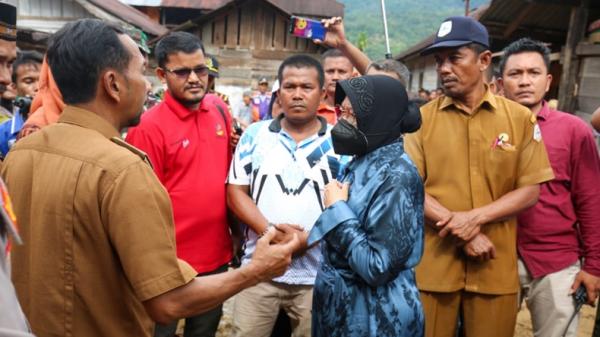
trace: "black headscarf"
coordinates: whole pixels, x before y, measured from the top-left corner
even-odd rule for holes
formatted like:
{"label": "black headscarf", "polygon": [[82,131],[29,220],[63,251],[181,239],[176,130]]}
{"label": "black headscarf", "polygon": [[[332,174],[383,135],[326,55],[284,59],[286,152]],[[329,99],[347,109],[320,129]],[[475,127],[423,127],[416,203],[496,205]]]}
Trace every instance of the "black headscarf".
{"label": "black headscarf", "polygon": [[397,141],[403,133],[409,133],[418,130],[421,124],[421,118],[419,109],[414,103],[409,102],[405,88],[398,80],[385,75],[368,75],[338,82],[336,87],[335,98],[336,105],[340,103],[348,96],[355,114],[358,128],[367,138],[367,153]]}

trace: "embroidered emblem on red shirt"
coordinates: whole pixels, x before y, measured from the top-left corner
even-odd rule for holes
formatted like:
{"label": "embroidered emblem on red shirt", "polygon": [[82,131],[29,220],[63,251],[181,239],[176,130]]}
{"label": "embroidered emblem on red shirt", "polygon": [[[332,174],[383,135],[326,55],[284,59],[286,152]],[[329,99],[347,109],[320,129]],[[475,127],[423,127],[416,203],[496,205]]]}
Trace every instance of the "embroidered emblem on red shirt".
{"label": "embroidered emblem on red shirt", "polygon": [[224,135],[225,134],[223,129],[221,125],[217,123],[216,126],[216,135],[219,137],[223,137]]}

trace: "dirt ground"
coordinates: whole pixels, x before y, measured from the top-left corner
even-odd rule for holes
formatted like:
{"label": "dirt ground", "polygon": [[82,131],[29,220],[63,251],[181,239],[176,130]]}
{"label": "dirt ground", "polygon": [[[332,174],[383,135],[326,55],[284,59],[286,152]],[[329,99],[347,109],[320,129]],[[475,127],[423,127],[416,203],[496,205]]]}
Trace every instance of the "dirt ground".
{"label": "dirt ground", "polygon": [[[592,308],[591,306],[586,305],[582,307],[579,322],[578,337],[590,337],[592,334],[594,326],[596,312],[596,308]],[[523,309],[519,312],[517,320],[517,324],[514,337],[532,337],[531,326],[531,320],[529,312],[523,304]]]}
{"label": "dirt ground", "polygon": [[[578,333],[578,337],[590,337],[593,331],[596,311],[596,309],[586,305],[581,310]],[[525,305],[524,304],[522,310],[518,313],[517,324],[514,337],[532,337],[530,315]],[[219,326],[219,330],[216,337],[231,337],[231,316],[232,300],[228,300],[224,306],[224,313]]]}

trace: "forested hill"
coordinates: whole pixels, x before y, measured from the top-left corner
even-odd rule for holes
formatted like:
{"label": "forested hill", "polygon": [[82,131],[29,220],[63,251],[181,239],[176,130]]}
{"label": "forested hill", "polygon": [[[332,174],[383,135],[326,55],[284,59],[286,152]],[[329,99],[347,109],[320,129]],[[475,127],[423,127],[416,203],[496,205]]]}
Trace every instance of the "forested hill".
{"label": "forested hill", "polygon": [[[392,55],[395,55],[435,32],[444,18],[455,15],[464,15],[465,5],[464,0],[385,0]],[[378,59],[383,58],[385,54],[385,43],[380,0],[337,0],[345,5],[345,18],[344,22],[347,34],[352,42],[356,44],[361,40],[366,42],[366,52],[371,58]],[[471,10],[478,7],[490,0],[471,0]]]}

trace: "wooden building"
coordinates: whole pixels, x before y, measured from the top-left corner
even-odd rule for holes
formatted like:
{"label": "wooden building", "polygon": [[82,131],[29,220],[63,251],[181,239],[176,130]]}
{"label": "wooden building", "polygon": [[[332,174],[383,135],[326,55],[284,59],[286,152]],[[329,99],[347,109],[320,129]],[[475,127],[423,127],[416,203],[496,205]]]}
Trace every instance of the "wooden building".
{"label": "wooden building", "polygon": [[187,31],[197,35],[202,39],[207,52],[216,56],[220,63],[220,85],[230,85],[242,87],[255,87],[257,80],[264,76],[273,81],[276,77],[276,73],[281,61],[291,55],[298,53],[304,53],[313,55],[317,58],[321,48],[310,40],[295,37],[289,34],[290,15],[295,15],[320,19],[343,15],[343,5],[333,0],[307,0],[303,1],[285,0],[230,0],[211,12],[172,29],[176,31]]}
{"label": "wooden building", "polygon": [[[600,0],[492,0],[489,5],[484,6],[471,14],[488,29],[495,65],[502,55],[502,49],[512,42],[522,37],[529,37],[547,43],[552,52],[551,58],[552,62],[550,71],[553,75],[553,84],[546,98],[558,98],[560,110],[575,113],[588,121],[591,114],[600,104],[600,45],[587,42],[586,29],[591,22],[600,19]],[[434,34],[405,51],[395,58],[406,63],[412,73],[409,89],[413,91],[421,87],[432,89],[438,85],[435,63],[432,56],[420,57],[419,52],[433,42]]]}
{"label": "wooden building", "polygon": [[23,49],[36,49],[41,51],[45,50],[47,38],[67,23],[81,18],[96,18],[118,24],[124,27],[137,27],[151,36],[157,36],[166,33],[167,29],[134,8],[115,0],[17,0],[17,22],[18,34],[17,45]]}
{"label": "wooden building", "polygon": [[146,14],[153,20],[168,28],[172,28],[181,24],[189,20],[194,19],[202,15],[219,8],[224,4],[224,0],[120,0],[120,1],[133,7]]}

